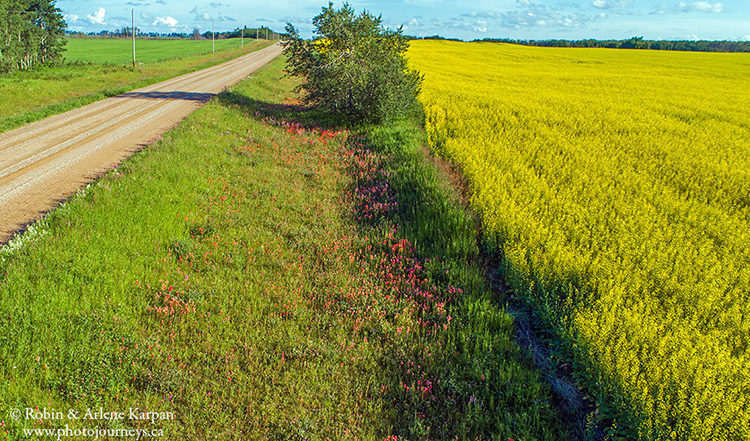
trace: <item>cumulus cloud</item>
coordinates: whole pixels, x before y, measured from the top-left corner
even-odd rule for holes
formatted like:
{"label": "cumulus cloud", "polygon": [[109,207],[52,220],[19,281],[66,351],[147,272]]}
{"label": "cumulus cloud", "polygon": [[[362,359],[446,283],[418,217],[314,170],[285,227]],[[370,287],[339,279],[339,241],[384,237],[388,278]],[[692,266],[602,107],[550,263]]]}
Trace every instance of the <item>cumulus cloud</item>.
{"label": "cumulus cloud", "polygon": [[188,12],[192,15],[193,21],[206,21],[227,22],[233,22],[238,21],[234,18],[229,16],[219,14],[215,15],[208,12],[196,6]]}
{"label": "cumulus cloud", "polygon": [[165,16],[163,17],[155,17],[153,24],[155,26],[161,25],[165,25],[171,28],[173,28],[177,27],[178,23],[178,21],[174,18],[170,16]]}
{"label": "cumulus cloud", "polygon": [[210,21],[212,18],[211,14],[205,11],[199,10],[197,6],[196,6],[188,12],[193,16],[193,20],[196,21]]}
{"label": "cumulus cloud", "polygon": [[633,0],[593,0],[591,4],[594,8],[606,10],[615,10],[621,14],[634,14],[635,12],[629,8],[629,4]]}
{"label": "cumulus cloud", "polygon": [[107,10],[103,9],[105,8],[99,7],[97,11],[96,11],[92,14],[87,14],[86,18],[88,19],[91,24],[96,24],[103,25],[107,23],[104,20],[105,15]]}
{"label": "cumulus cloud", "polygon": [[689,5],[681,2],[679,6],[681,9],[689,11],[696,11],[708,13],[718,13],[722,12],[723,8],[721,2],[713,3],[714,4],[704,1],[698,1],[700,2],[695,2]]}
{"label": "cumulus cloud", "polygon": [[476,32],[487,32],[487,22],[483,20],[478,20],[472,25],[472,29]]}
{"label": "cumulus cloud", "polygon": [[720,2],[712,3],[704,1],[700,1],[691,3],[681,2],[675,5],[667,5],[663,4],[651,12],[651,14],[684,13],[694,12],[711,13],[719,13],[723,11],[723,6]]}
{"label": "cumulus cloud", "polygon": [[665,14],[688,13],[694,12],[711,13],[721,13],[723,10],[723,6],[720,2],[712,3],[704,1],[700,1],[696,2],[690,3],[681,2],[677,4],[669,5],[663,4],[651,12],[651,14]]}
{"label": "cumulus cloud", "polygon": [[494,25],[509,28],[518,29],[532,27],[552,27],[577,28],[588,22],[602,19],[607,16],[601,13],[592,15],[583,14],[578,11],[571,11],[569,6],[563,5],[550,6],[542,3],[536,3],[530,0],[517,0],[515,9],[503,12],[478,13],[465,14],[461,17],[472,19],[467,27],[477,32],[485,32]]}
{"label": "cumulus cloud", "polygon": [[72,14],[64,14],[63,17],[66,23],[70,24],[71,23],[77,23],[80,17],[78,15]]}

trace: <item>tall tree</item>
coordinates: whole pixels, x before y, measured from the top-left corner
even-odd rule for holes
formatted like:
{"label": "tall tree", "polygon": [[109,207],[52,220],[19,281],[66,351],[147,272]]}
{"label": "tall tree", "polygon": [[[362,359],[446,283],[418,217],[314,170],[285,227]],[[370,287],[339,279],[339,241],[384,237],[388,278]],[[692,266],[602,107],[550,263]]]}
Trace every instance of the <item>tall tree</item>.
{"label": "tall tree", "polygon": [[55,0],[0,0],[0,72],[31,68],[38,63],[50,63],[61,58],[65,43],[64,36],[66,25],[60,10],[55,5]]}

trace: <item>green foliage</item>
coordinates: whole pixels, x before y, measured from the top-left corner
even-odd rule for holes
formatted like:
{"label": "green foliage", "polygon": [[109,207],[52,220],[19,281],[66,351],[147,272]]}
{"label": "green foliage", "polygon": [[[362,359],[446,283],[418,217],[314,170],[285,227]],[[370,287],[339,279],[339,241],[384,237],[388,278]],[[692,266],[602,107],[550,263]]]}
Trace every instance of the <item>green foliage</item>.
{"label": "green foliage", "polygon": [[62,38],[66,27],[60,9],[56,8],[54,1],[44,0],[0,0],[0,72],[29,69],[38,63],[49,63],[60,59],[64,50],[65,40]]}
{"label": "green foliage", "polygon": [[394,31],[382,27],[382,17],[376,17],[366,12],[356,15],[351,7],[346,4],[337,11],[330,2],[313,21],[317,37],[310,41],[302,39],[296,29],[289,23],[286,29],[288,33],[284,45],[288,59],[287,72],[304,79],[301,89],[305,92],[304,98],[307,103],[320,106],[352,123],[375,123],[388,120],[418,108],[416,99],[421,83],[421,76],[414,70],[409,69],[403,56],[408,47],[408,40],[403,35],[401,29]]}

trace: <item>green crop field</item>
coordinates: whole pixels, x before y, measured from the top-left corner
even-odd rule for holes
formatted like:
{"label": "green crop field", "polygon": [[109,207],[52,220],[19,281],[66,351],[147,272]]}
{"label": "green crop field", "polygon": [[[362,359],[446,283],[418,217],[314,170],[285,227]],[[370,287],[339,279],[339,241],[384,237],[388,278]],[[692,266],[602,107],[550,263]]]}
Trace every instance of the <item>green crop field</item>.
{"label": "green crop field", "polygon": [[632,440],[750,440],[750,212],[750,54],[539,48],[510,45],[419,41],[408,52],[412,65],[427,75],[422,96],[432,148],[461,167],[471,187],[471,204],[482,219],[485,247],[498,259],[507,284],[559,338],[560,352],[574,365],[577,377],[597,396],[600,421]]}
{"label": "green crop field", "polygon": [[[108,63],[113,64],[125,64],[132,63],[132,41],[128,39],[98,39],[68,38],[64,55],[65,60],[73,62],[88,62],[100,64]],[[137,62],[150,63],[193,55],[212,53],[212,40],[158,39],[136,39],[136,54]],[[240,39],[221,39],[215,41],[215,47],[217,51],[233,48],[238,48],[242,45]],[[245,45],[254,44],[254,40],[245,39]]]}

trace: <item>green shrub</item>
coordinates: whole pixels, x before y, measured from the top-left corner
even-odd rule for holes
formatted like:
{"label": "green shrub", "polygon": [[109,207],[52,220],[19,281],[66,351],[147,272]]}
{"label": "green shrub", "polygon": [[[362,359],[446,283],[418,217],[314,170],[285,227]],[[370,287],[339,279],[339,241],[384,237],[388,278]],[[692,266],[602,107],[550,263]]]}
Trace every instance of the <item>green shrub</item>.
{"label": "green shrub", "polygon": [[346,4],[336,11],[330,2],[313,20],[315,27],[315,37],[311,40],[304,40],[290,23],[286,26],[287,34],[284,43],[287,56],[287,73],[303,78],[301,86],[306,104],[320,106],[352,123],[379,123],[418,109],[417,95],[423,78],[417,71],[409,69],[403,56],[408,47],[408,41],[400,29],[393,31],[382,27],[382,17],[376,17],[366,12],[356,15],[351,7]]}

